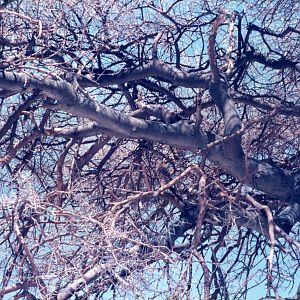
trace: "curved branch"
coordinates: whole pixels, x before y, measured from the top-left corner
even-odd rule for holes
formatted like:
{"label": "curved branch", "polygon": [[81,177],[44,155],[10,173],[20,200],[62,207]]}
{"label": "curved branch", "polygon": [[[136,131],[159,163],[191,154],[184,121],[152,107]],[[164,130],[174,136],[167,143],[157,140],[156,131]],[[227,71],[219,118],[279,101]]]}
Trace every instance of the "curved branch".
{"label": "curved branch", "polygon": [[111,74],[105,74],[105,72],[99,75],[95,78],[91,78],[87,76],[83,77],[78,80],[79,84],[83,87],[94,86],[96,82],[99,86],[107,86],[117,84],[122,84],[127,82],[139,80],[151,77],[158,77],[162,79],[175,85],[179,85],[185,87],[196,88],[200,87],[207,88],[210,80],[210,74],[206,73],[201,74],[197,73],[189,73],[167,64],[157,58],[149,63],[138,67],[123,70],[119,72]]}

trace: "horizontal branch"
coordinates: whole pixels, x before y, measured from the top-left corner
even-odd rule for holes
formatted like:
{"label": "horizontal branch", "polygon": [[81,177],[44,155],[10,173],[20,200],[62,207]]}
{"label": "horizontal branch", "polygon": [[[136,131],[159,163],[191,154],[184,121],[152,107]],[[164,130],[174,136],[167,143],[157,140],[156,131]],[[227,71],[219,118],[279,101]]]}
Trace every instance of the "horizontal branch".
{"label": "horizontal branch", "polygon": [[247,52],[241,56],[241,58],[237,60],[236,65],[237,66],[243,65],[247,62],[257,62],[264,65],[265,66],[274,69],[280,69],[291,68],[296,70],[300,73],[300,62],[295,62],[288,59],[282,58],[277,60],[273,59],[269,59],[262,54],[257,52],[247,51],[249,52]]}
{"label": "horizontal branch", "polygon": [[260,32],[262,34],[277,37],[282,38],[286,36],[287,34],[292,33],[300,34],[300,31],[294,28],[289,26],[282,31],[280,32],[274,31],[266,28],[262,28],[254,24],[250,24],[249,26],[249,30]]}

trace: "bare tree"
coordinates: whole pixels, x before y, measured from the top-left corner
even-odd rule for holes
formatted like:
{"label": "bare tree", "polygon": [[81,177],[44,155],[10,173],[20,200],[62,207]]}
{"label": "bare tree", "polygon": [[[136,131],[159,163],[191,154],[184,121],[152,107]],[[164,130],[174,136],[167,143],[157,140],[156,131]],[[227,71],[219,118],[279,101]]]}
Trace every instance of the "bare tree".
{"label": "bare tree", "polygon": [[300,70],[299,1],[245,1],[119,0],[96,1],[92,0],[52,0],[42,1],[14,0],[0,3],[0,95],[1,101],[0,122],[1,204],[0,221],[0,299],[7,299],[146,299],[248,299],[256,286],[270,299],[280,299],[281,292],[293,297],[299,284],[296,279],[299,263],[300,178],[299,75]]}

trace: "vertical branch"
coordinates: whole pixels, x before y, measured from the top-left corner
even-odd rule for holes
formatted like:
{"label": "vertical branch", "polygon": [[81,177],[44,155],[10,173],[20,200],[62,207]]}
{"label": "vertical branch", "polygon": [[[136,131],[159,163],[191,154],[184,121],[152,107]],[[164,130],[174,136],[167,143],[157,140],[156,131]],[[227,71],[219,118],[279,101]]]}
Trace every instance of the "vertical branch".
{"label": "vertical branch", "polygon": [[209,270],[206,264],[205,260],[203,256],[200,252],[197,251],[197,247],[199,244],[201,240],[201,229],[203,222],[207,209],[207,203],[205,187],[206,187],[206,176],[200,168],[199,167],[199,171],[201,176],[199,182],[199,200],[198,204],[199,210],[198,214],[195,228],[194,233],[194,237],[192,245],[192,251],[193,255],[197,258],[202,268],[204,277],[204,300],[208,300],[210,295],[210,281]]}
{"label": "vertical branch", "polygon": [[158,58],[158,48],[157,50],[158,43],[161,38],[163,34],[163,32],[159,32],[155,38],[152,46],[152,59],[154,60]]}
{"label": "vertical branch", "polygon": [[67,142],[64,150],[60,156],[57,162],[57,168],[56,166],[57,171],[56,190],[58,197],[56,205],[61,206],[62,204],[62,197],[61,192],[65,190],[63,179],[63,167],[65,160],[66,157],[70,149],[74,144],[74,139],[71,139],[71,140]]}
{"label": "vertical branch", "polygon": [[220,74],[219,69],[217,63],[217,54],[215,48],[216,41],[217,31],[222,22],[224,21],[225,17],[225,13],[221,12],[218,16],[213,23],[212,28],[212,30],[208,40],[208,53],[211,71],[212,79],[213,82],[219,82],[220,80]]}
{"label": "vertical branch", "polygon": [[204,91],[205,90],[199,89],[198,93],[196,95],[195,99],[196,109],[195,126],[198,131],[199,129],[203,118],[201,114],[202,106],[202,98]]}
{"label": "vertical branch", "polygon": [[[210,64],[211,72],[211,80],[209,85],[209,89],[210,95],[212,99],[222,114],[224,119],[224,135],[227,136],[235,133],[242,128],[242,124],[239,115],[235,108],[235,105],[231,97],[228,92],[228,88],[226,80],[220,73],[217,63],[217,54],[215,48],[216,39],[218,27],[219,27],[227,15],[225,12],[221,12],[220,14],[213,23],[211,33],[208,40],[208,52]],[[241,146],[241,137],[237,136],[232,140],[224,144],[224,151],[223,155],[228,159],[233,160],[240,159],[243,155],[243,150]]]}
{"label": "vertical branch", "polygon": [[226,60],[226,66],[227,68],[226,73],[228,73],[229,74],[232,70],[234,66],[234,62],[231,56],[234,49],[235,40],[234,33],[234,25],[236,14],[235,12],[231,14],[229,21],[228,29],[229,39],[229,47],[227,50],[225,58]]}
{"label": "vertical branch", "polygon": [[249,195],[246,195],[245,199],[258,209],[264,211],[267,217],[268,223],[268,232],[271,246],[270,247],[270,251],[268,259],[268,273],[267,277],[269,285],[272,281],[272,275],[273,261],[275,246],[275,230],[274,226],[272,213],[269,207],[265,205],[263,205],[259,203],[253,198]]}
{"label": "vertical branch", "polygon": [[206,211],[207,209],[207,201],[205,193],[206,179],[205,173],[201,175],[199,182],[199,200],[198,204],[199,210],[196,224],[194,234],[194,238],[192,246],[193,249],[196,249],[199,244],[201,240],[201,229]]}
{"label": "vertical branch", "polygon": [[204,300],[209,300],[210,298],[210,283],[209,276],[210,278],[209,271],[209,270],[205,261],[202,255],[202,254],[195,250],[193,252],[194,255],[198,260],[201,266],[203,271],[204,281]]}

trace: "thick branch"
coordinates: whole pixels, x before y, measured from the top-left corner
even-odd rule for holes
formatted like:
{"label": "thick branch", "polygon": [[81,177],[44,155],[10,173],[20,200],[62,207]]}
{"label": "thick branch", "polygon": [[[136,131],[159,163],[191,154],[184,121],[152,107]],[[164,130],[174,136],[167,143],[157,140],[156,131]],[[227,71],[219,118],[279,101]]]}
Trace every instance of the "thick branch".
{"label": "thick branch", "polygon": [[[238,131],[241,127],[241,121],[239,116],[236,110],[233,102],[231,98],[228,93],[228,88],[226,82],[221,74],[217,64],[217,56],[215,48],[216,37],[218,28],[224,19],[226,14],[221,13],[214,22],[212,26],[212,31],[208,41],[208,51],[211,69],[211,81],[209,85],[209,91],[212,99],[221,112],[224,118],[224,135],[227,136],[232,134]],[[239,135],[228,143],[225,143],[223,148],[225,156],[229,159],[233,160],[236,158],[240,159],[243,155],[243,151],[241,145],[241,138]]]}
{"label": "thick branch", "polygon": [[[107,134],[136,139],[143,139],[155,141],[193,151],[197,151],[200,148],[206,148],[207,144],[216,138],[213,134],[204,132],[188,121],[180,121],[176,123],[168,125],[158,122],[141,120],[116,111],[110,108],[89,100],[87,102],[83,95],[75,92],[70,84],[55,81],[48,79],[43,80],[31,79],[23,75],[0,73],[0,88],[6,85],[22,90],[23,85],[27,82],[27,88],[33,90],[37,88],[42,89],[42,93],[47,96],[52,97],[61,103],[56,106],[50,105],[52,109],[62,110],[76,116],[83,117],[95,122],[100,125],[78,128],[72,134],[90,133],[95,131],[100,133],[102,127]],[[270,195],[284,199],[289,199],[293,183],[293,176],[290,172],[264,162],[252,159],[249,159],[249,175],[247,181],[249,185]],[[224,155],[219,146],[210,149],[208,155],[209,159],[234,176],[240,179],[244,178],[246,174],[244,160],[242,157],[232,160]]]}

